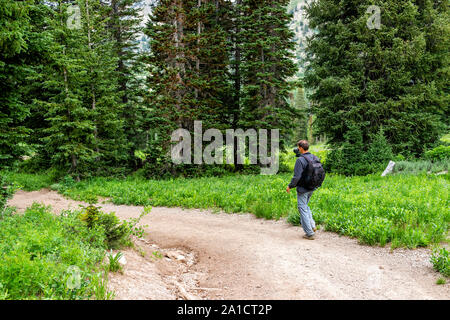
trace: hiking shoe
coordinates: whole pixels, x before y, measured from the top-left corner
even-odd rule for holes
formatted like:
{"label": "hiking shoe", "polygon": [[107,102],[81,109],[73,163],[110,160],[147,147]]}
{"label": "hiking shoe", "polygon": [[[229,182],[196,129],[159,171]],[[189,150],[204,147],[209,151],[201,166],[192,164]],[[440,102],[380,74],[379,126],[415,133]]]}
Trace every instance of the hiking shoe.
{"label": "hiking shoe", "polygon": [[315,240],[315,236],[314,235],[310,236],[304,235],[303,238],[309,240]]}

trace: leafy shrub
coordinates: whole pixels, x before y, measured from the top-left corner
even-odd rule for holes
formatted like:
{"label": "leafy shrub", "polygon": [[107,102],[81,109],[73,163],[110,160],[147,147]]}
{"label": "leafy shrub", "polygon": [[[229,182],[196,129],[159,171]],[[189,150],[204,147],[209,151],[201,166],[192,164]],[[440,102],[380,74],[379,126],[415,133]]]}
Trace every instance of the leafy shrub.
{"label": "leafy shrub", "polygon": [[287,172],[292,173],[294,169],[295,165],[295,163],[297,159],[295,155],[292,151],[293,150],[288,150],[280,154],[280,168],[279,173],[283,173]]}
{"label": "leafy shrub", "polygon": [[326,171],[347,175],[347,176],[356,175],[361,176],[381,171],[386,167],[390,160],[394,159],[392,149],[386,138],[382,129],[376,134],[371,137],[369,146],[364,145],[360,129],[355,127],[348,131],[345,137],[346,141],[338,148],[334,148],[327,157],[325,164]]}
{"label": "leafy shrub", "polygon": [[[18,174],[30,177],[33,175],[38,176],[42,176],[39,178],[45,178],[46,181],[56,182],[62,180],[67,174],[67,170],[63,168],[56,167],[52,167],[50,162],[48,158],[46,158],[38,153],[28,159],[19,162],[18,167],[17,174]],[[51,184],[49,183],[45,187]]]}
{"label": "leafy shrub", "polygon": [[0,216],[5,208],[7,200],[12,196],[15,191],[17,187],[16,186],[6,182],[6,180],[2,174],[0,172]]}
{"label": "leafy shrub", "polygon": [[123,245],[129,245],[130,243],[129,236],[131,235],[131,231],[126,223],[121,222],[121,221],[113,212],[108,214],[107,213],[103,213],[99,215],[99,219],[97,223],[101,225],[105,230],[106,239],[108,248],[116,249]]}
{"label": "leafy shrub", "polygon": [[75,181],[72,176],[68,175],[67,175],[62,179],[61,184],[62,187],[64,191],[64,189],[68,189],[74,186],[75,185]]}
{"label": "leafy shrub", "polygon": [[52,190],[55,190],[63,194],[69,189],[74,186],[76,182],[75,181],[72,176],[68,175],[66,175],[57,183],[53,184],[50,186]]}
{"label": "leafy shrub", "polygon": [[123,245],[131,245],[130,236],[134,235],[142,238],[144,231],[144,227],[137,226],[137,225],[142,217],[149,213],[151,208],[146,208],[139,218],[133,218],[128,221],[121,221],[113,212],[109,213],[103,213],[100,208],[92,205],[89,205],[83,209],[80,219],[85,222],[90,229],[97,227],[101,227],[106,237],[105,242],[108,249],[116,249]]}
{"label": "leafy shrub", "polygon": [[372,170],[376,171],[384,169],[387,163],[394,158],[394,155],[391,146],[385,136],[382,127],[379,132],[371,137],[371,142],[367,151],[364,156],[364,160],[367,162],[370,162],[374,164]]}
{"label": "leafy shrub", "polygon": [[94,226],[99,219],[99,217],[101,213],[99,209],[101,208],[91,205],[87,207],[85,207],[83,212],[80,216],[80,220],[84,221],[87,225],[90,228],[94,227]]}
{"label": "leafy shrub", "polygon": [[293,225],[297,226],[301,224],[300,220],[300,216],[299,212],[295,211],[294,212],[290,212],[287,219],[287,222]]}
{"label": "leafy shrub", "polygon": [[442,141],[444,144],[449,145],[450,145],[450,133],[449,133],[445,135],[439,140]]}
{"label": "leafy shrub", "polygon": [[448,161],[441,161],[433,162],[429,160],[419,160],[417,161],[401,161],[397,162],[393,169],[393,173],[410,174],[419,175],[417,174],[436,173],[446,171],[448,171],[449,166],[450,162]]}
{"label": "leafy shrub", "polygon": [[[153,179],[168,179],[182,177],[186,178],[209,177],[220,177],[230,175],[238,172],[241,174],[259,174],[261,168],[257,165],[250,165],[246,158],[243,165],[238,167],[232,164],[226,164],[226,152],[223,152],[223,164],[219,165],[210,165],[204,164],[200,165],[192,164],[174,164],[171,158],[171,155],[162,155],[162,147],[157,143],[149,142],[154,145],[145,151],[141,150],[135,152],[135,156],[141,164],[143,168],[143,173],[146,178]],[[191,154],[194,154],[193,149]]]}
{"label": "leafy shrub", "polygon": [[318,151],[311,151],[311,153],[312,153],[318,157],[323,164],[326,163],[327,159],[327,156],[329,152],[328,150],[320,150]]}
{"label": "leafy shrub", "polygon": [[100,211],[100,208],[92,205],[84,208],[83,212],[80,216],[80,219],[85,222],[90,229],[99,226],[103,228],[106,238],[105,240],[107,248],[116,248],[128,241],[128,238],[131,232],[128,230],[127,225],[123,224],[120,219],[116,217],[114,213],[107,214]]}
{"label": "leafy shrub", "polygon": [[356,175],[365,174],[365,165],[363,162],[363,156],[365,148],[363,141],[361,130],[357,127],[353,127],[345,134],[345,141],[340,149],[336,149],[332,151],[326,164],[331,169],[330,171],[344,174],[345,175]]}
{"label": "leafy shrub", "polygon": [[139,226],[138,223],[139,225],[140,220],[151,212],[152,207],[148,206],[144,208],[139,217],[135,218],[131,218],[127,221],[123,221],[123,222],[127,227],[130,232],[130,234],[136,237],[141,238],[144,236],[145,230],[148,226],[148,225]]}
{"label": "leafy shrub", "polygon": [[123,271],[120,262],[119,262],[123,255],[121,252],[118,252],[118,253],[114,255],[111,251],[111,253],[108,252],[108,257],[109,263],[108,267],[109,271],[114,272]]}
{"label": "leafy shrub", "polygon": [[10,193],[2,175],[0,175],[0,213],[3,212],[4,209],[6,205],[6,202],[8,198],[10,195]]}
{"label": "leafy shrub", "polygon": [[35,204],[22,215],[12,214],[0,219],[0,298],[7,299],[101,299],[112,297],[105,287],[105,280],[101,264],[105,254],[104,235],[101,229],[89,229],[78,217],[78,212],[66,211],[59,216],[55,216],[45,206]]}
{"label": "leafy shrub", "polygon": [[216,165],[210,165],[182,164],[176,165],[170,162],[162,164],[147,162],[143,167],[145,178],[156,179],[168,179],[182,177],[186,178],[209,177],[221,177],[234,174],[238,172],[241,174],[258,174],[261,168],[257,165],[243,164],[237,172],[235,165],[228,164]]}
{"label": "leafy shrub", "polygon": [[433,161],[442,161],[450,159],[450,146],[443,146],[443,145],[435,148],[426,152],[425,154],[425,158],[426,158]]}
{"label": "leafy shrub", "polygon": [[449,252],[445,247],[439,248],[441,249],[435,248],[433,251],[433,253],[431,257],[431,263],[432,263],[435,270],[441,273],[446,277],[450,277],[450,259]]}
{"label": "leafy shrub", "polygon": [[18,163],[18,167],[21,172],[26,173],[39,173],[46,169],[50,167],[50,163],[47,161],[41,156],[37,154],[33,155],[35,156],[32,156],[26,160],[21,161]]}
{"label": "leafy shrub", "polygon": [[4,172],[4,178],[7,183],[12,184],[14,183],[16,186],[20,186],[20,189],[27,191],[34,191],[49,187],[53,181],[51,176],[46,173],[38,174],[34,174],[14,172]]}

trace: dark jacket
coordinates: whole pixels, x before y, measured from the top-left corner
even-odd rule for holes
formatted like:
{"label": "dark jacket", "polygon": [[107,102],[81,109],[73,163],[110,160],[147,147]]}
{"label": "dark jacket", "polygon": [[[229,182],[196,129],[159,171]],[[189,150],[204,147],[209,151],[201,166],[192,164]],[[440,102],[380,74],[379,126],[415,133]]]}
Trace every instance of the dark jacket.
{"label": "dark jacket", "polygon": [[308,163],[306,159],[304,157],[306,156],[309,160],[313,161],[315,160],[319,160],[316,156],[308,152],[307,152],[297,159],[296,162],[294,169],[294,175],[289,185],[289,188],[294,189],[292,188],[297,188],[297,193],[303,194],[302,193],[310,192],[312,190],[305,189],[302,185],[303,181],[302,176],[307,167]]}

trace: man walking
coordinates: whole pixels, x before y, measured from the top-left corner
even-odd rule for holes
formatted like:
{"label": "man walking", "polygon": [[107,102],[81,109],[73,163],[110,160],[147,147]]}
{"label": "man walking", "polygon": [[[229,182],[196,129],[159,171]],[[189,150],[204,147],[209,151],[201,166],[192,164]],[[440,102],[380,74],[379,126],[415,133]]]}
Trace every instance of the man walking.
{"label": "man walking", "polygon": [[[296,161],[294,171],[294,175],[289,185],[286,190],[289,194],[291,189],[296,188],[297,190],[297,196],[298,208],[300,215],[301,224],[305,234],[303,238],[310,240],[314,240],[315,238],[316,227],[314,219],[313,219],[311,210],[308,205],[310,199],[316,187],[308,185],[311,178],[306,175],[313,173],[314,168],[312,167],[308,171],[308,166],[314,166],[318,163],[320,165],[320,160],[316,156],[308,152],[309,148],[309,143],[305,140],[300,140],[297,144],[299,150],[301,154]],[[324,171],[323,175],[322,182],[324,177]],[[320,168],[324,169],[320,166]]]}

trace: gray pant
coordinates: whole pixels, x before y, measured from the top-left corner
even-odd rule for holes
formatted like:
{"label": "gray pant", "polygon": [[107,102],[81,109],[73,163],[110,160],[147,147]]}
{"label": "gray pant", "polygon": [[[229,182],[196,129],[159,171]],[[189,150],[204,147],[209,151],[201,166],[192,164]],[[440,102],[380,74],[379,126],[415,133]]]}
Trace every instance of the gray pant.
{"label": "gray pant", "polygon": [[313,193],[313,191],[309,191],[311,192],[301,193],[303,194],[297,193],[297,195],[298,209],[300,214],[300,218],[302,227],[307,236],[311,236],[315,234],[313,230],[316,227],[314,219],[313,219],[311,210],[308,205],[310,198]]}

